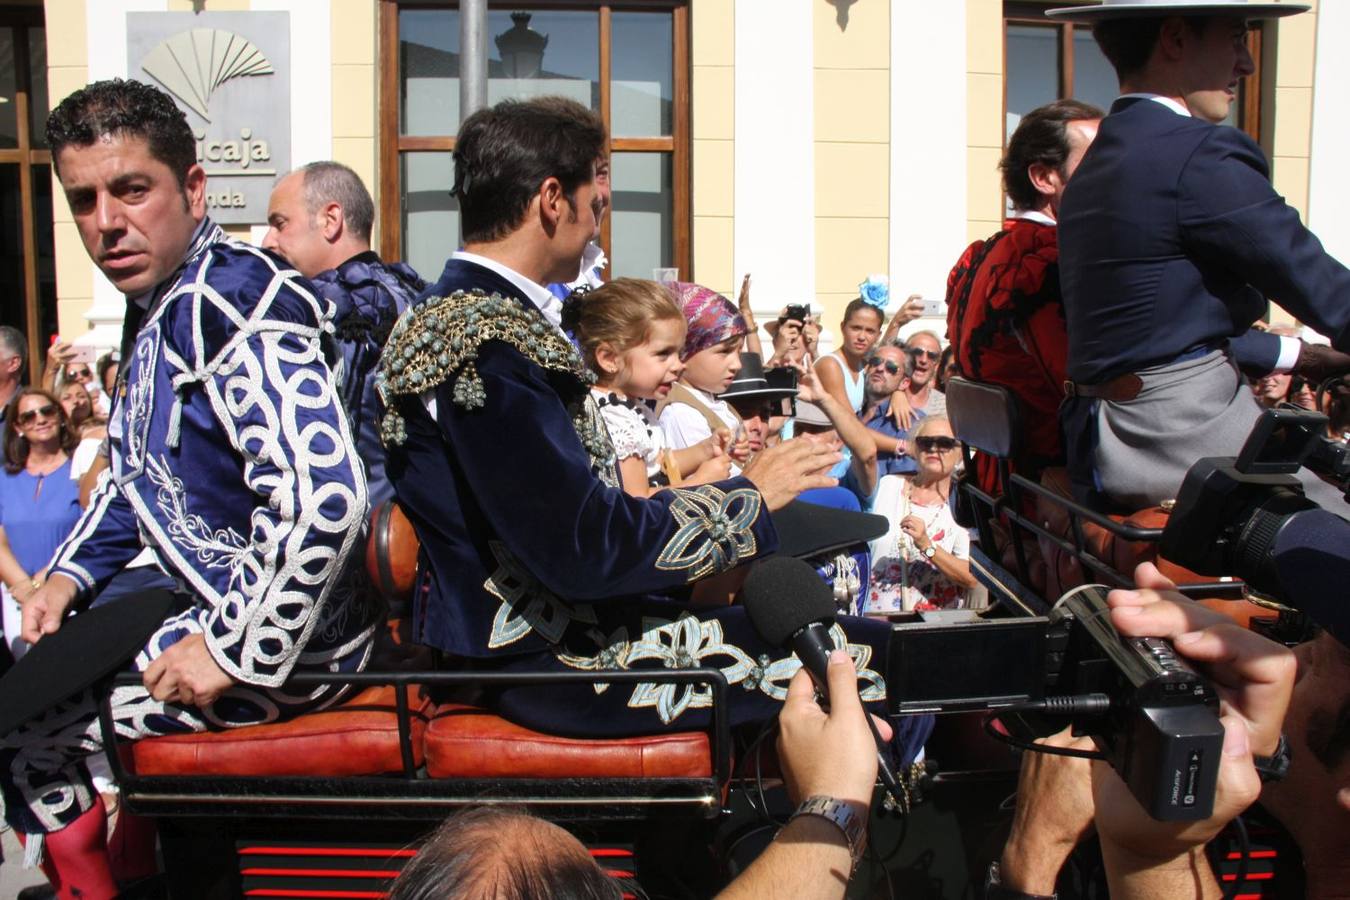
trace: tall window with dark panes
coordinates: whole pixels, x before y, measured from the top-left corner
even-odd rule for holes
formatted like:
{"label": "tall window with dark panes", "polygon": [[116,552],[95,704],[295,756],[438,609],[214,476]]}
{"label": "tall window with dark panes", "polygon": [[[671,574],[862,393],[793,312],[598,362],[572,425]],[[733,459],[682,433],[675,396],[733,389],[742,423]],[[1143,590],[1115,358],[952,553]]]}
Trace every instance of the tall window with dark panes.
{"label": "tall window with dark panes", "polygon": [[[681,3],[642,3],[634,6],[576,3],[488,9],[488,102],[546,95],[567,96],[601,113],[611,136],[612,207],[602,226],[601,244],[610,262],[608,276],[652,277],[653,268],[675,266],[689,277],[687,7]],[[453,181],[452,151],[459,120],[459,11],[453,6],[386,1],[383,11],[382,101],[397,103],[397,118],[382,112],[382,248],[386,255],[404,259],[429,280],[437,277],[447,256],[460,245],[457,203],[448,193]]]}
{"label": "tall window with dark panes", "polygon": [[[1005,73],[1005,139],[1010,136],[1024,115],[1037,107],[1058,99],[1071,97],[1107,109],[1119,93],[1118,82],[1114,71],[1096,44],[1089,26],[1046,18],[1045,9],[1066,5],[1061,2],[1016,2],[1009,0],[1004,5]],[[1242,82],[1239,102],[1233,105],[1227,124],[1242,128],[1258,140],[1260,86],[1261,34],[1258,22],[1247,39],[1258,66],[1257,72]]]}
{"label": "tall window with dark panes", "polygon": [[20,329],[28,338],[31,379],[40,375],[41,352],[58,326],[54,259],[51,160],[45,137],[45,122],[48,112],[46,37],[41,8],[9,8],[0,10],[0,322]]}

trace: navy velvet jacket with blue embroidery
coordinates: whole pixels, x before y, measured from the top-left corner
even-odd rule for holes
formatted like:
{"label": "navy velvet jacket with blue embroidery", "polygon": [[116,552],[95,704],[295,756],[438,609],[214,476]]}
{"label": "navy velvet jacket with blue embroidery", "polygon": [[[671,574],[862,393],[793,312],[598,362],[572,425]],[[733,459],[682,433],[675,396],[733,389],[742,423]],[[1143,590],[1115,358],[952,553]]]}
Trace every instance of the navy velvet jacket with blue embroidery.
{"label": "navy velvet jacket with blue embroidery", "polygon": [[343,366],[341,383],[342,405],[348,414],[358,453],[365,465],[369,498],[372,507],[393,497],[393,490],[385,471],[385,451],[379,436],[379,406],[375,388],[376,368],[382,347],[397,319],[426,287],[426,283],[407,265],[397,262],[385,263],[373,252],[365,252],[315,276],[311,281],[319,293],[334,304],[333,322]]}
{"label": "navy velvet jacket with blue embroidery", "polygon": [[183,267],[154,294],[161,299],[146,315],[123,367],[125,386],[115,403],[109,427],[111,478],[104,480],[70,538],[58,549],[50,571],[71,577],[91,597],[146,545],[151,547],[162,567],[186,585],[204,609],[206,645],[221,668],[241,683],[270,687],[280,685],[300,659],[319,665],[350,652],[373,633],[372,615],[338,599],[347,561],[363,530],[367,509],[365,480],[339,400],[330,337],[323,332],[330,308],[300,275],[263,250],[230,240],[208,220],[197,234]]}
{"label": "navy velvet jacket with blue embroidery", "polygon": [[[381,388],[397,423],[386,420],[390,477],[421,541],[414,640],[464,656],[483,657],[554,650],[573,621],[608,634],[622,617],[624,603],[653,593],[680,593],[689,582],[777,550],[777,535],[761,496],[747,479],[737,477],[714,485],[665,490],[651,499],[632,498],[621,489],[611,447],[576,351],[509,281],[472,262],[450,260],[442,276],[394,330],[381,363],[381,378],[402,383]],[[419,369],[407,362],[415,358],[431,361]]]}

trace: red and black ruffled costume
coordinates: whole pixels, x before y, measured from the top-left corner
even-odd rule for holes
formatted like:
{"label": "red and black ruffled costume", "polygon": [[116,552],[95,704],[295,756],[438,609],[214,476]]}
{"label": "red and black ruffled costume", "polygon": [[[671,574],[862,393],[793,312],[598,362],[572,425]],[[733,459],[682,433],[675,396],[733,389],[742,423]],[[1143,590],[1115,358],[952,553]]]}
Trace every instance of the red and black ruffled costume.
{"label": "red and black ruffled costume", "polygon": [[[1056,414],[1064,396],[1067,355],[1067,334],[1060,290],[1056,226],[1015,217],[1004,222],[1003,229],[988,239],[970,244],[948,277],[948,334],[959,374],[973,380],[1005,386],[1019,398],[1022,409],[1022,453],[1013,468],[1034,479],[1044,467],[1063,464],[1064,453]],[[977,453],[976,474],[980,488],[992,493],[998,489],[994,460]]]}

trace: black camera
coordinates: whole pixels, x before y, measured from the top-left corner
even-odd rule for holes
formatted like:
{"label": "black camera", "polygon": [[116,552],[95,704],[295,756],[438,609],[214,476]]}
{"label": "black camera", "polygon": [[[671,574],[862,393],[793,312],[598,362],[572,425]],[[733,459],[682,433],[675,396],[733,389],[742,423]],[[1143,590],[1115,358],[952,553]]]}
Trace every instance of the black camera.
{"label": "black camera", "polygon": [[768,368],[764,374],[767,387],[772,390],[790,390],[793,394],[770,402],[773,415],[791,418],[796,415],[796,393],[798,386],[798,373],[796,369],[790,367]]}
{"label": "black camera", "polygon": [[1344,482],[1350,466],[1345,447],[1325,438],[1326,416],[1292,407],[1266,410],[1254,427],[1238,456],[1201,458],[1187,473],[1161,540],[1160,553],[1168,559],[1200,574],[1237,576],[1262,593],[1287,601],[1276,563],[1274,547],[1283,530],[1300,513],[1320,508],[1306,497],[1295,473],[1304,465]]}
{"label": "black camera", "polygon": [[804,325],[810,315],[810,306],[807,304],[788,304],[785,312],[779,319],[780,323],[791,320],[796,321]]}
{"label": "black camera", "polygon": [[[1212,813],[1223,739],[1216,691],[1177,654],[1168,642],[1154,638],[1125,638],[1110,623],[1105,586],[1087,585],[1064,595],[1049,617],[983,619],[969,611],[912,614],[912,620],[894,626],[888,651],[887,683],[890,711],[895,714],[941,713],[1004,709],[1010,712],[1062,699],[1104,694],[1111,701],[1104,711],[1071,716],[1075,733],[1090,735],[1144,809],[1161,821],[1201,820]],[[1066,719],[1038,713],[1019,713],[1016,721],[1002,720],[1029,739],[1061,730]]]}

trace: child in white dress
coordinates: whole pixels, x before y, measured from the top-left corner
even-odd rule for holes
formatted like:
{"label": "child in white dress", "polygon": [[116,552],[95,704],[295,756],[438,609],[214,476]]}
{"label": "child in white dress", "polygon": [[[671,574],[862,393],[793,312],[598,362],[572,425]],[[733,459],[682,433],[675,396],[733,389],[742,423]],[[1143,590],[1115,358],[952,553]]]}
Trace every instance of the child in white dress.
{"label": "child in white dress", "polygon": [[708,483],[728,478],[730,461],[725,451],[731,433],[724,430],[686,448],[671,449],[647,401],[664,400],[684,369],[681,357],[686,331],[685,318],[666,286],[654,282],[622,277],[584,294],[573,294],[564,305],[563,328],[572,332],[598,381],[592,390],[614,445],[625,492],[642,498],[670,484]]}

